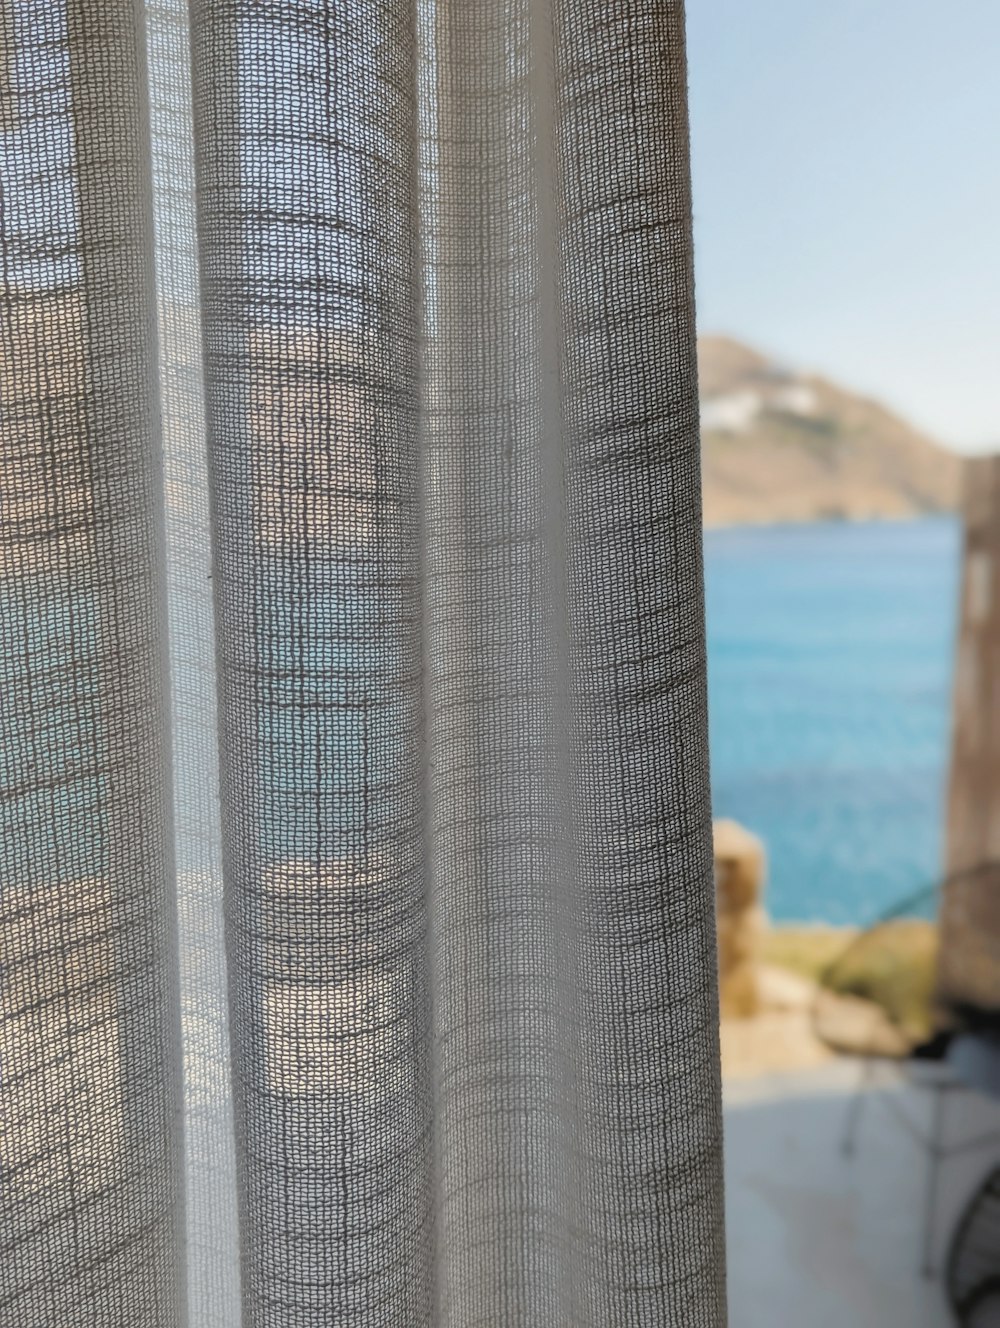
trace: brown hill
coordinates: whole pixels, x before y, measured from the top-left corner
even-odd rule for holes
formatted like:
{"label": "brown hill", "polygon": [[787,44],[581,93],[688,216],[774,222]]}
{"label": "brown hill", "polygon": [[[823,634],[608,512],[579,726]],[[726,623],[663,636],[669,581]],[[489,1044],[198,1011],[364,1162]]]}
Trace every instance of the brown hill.
{"label": "brown hill", "polygon": [[798,373],[773,362],[749,347],[726,337],[702,337],[699,342],[704,510],[706,525],[757,524],[834,519],[902,518],[955,509],[958,499],[961,463],[956,455],[926,437],[877,402],[852,393],[820,377]]}

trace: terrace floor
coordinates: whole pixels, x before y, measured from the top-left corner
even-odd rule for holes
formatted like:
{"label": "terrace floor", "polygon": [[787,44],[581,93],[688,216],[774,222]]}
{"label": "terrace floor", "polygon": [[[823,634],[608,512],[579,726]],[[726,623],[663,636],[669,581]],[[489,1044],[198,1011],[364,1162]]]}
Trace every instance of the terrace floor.
{"label": "terrace floor", "polygon": [[[845,1058],[807,1070],[728,1081],[724,1087],[730,1328],[946,1328],[951,1322],[940,1279],[929,1280],[920,1274],[927,1157],[875,1093],[866,1100],[855,1155],[847,1158],[840,1149],[847,1109],[859,1076],[858,1064]],[[934,1218],[933,1259],[940,1270],[953,1225],[966,1199],[988,1169],[1000,1160],[1000,1140],[943,1161]],[[1000,1104],[973,1093],[948,1094],[945,1121],[946,1144],[977,1138],[1000,1127]],[[929,1121],[930,1093],[896,1082],[886,1089],[917,1123]]]}

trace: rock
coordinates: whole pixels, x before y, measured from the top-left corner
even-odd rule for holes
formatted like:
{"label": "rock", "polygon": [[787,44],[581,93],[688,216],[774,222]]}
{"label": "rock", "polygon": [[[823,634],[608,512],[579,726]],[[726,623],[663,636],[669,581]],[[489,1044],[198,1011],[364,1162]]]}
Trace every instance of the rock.
{"label": "rock", "polygon": [[900,1058],[908,1053],[911,1045],[904,1034],[892,1021],[881,1006],[872,1001],[857,996],[838,993],[823,989],[818,993],[815,1014],[816,1031],[823,1041],[838,1052],[855,1055]]}
{"label": "rock", "polygon": [[797,974],[772,966],[760,966],[757,971],[757,986],[761,1011],[790,1012],[809,1012],[817,999],[817,984]]}
{"label": "rock", "polygon": [[795,973],[770,965],[761,965],[755,969],[758,1009],[753,1018],[731,1017],[721,1019],[720,1036],[723,1076],[725,1080],[753,1078],[762,1075],[807,1070],[829,1063],[836,1055],[833,1048],[819,1038],[814,1025],[814,1010],[819,990],[814,982]]}
{"label": "rock", "polygon": [[767,917],[761,903],[766,872],[766,857],[762,841],[735,821],[721,819],[713,826],[720,1000],[721,1015],[727,1018],[749,1018],[759,1011],[758,965],[762,939],[767,927]]}
{"label": "rock", "polygon": [[817,1038],[813,1030],[810,1012],[802,1010],[764,1010],[752,1019],[741,1018],[723,1019],[720,1025],[720,1044],[723,1080],[750,1079],[763,1075],[803,1071],[827,1064],[835,1059],[835,1053]]}

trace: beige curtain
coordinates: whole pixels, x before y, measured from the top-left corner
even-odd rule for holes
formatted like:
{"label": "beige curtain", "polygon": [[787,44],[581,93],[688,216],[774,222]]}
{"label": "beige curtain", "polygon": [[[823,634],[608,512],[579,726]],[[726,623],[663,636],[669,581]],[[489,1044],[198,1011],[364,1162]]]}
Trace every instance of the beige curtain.
{"label": "beige curtain", "polygon": [[725,1321],[717,1034],[683,20],[676,0],[0,0],[0,961],[0,1327],[5,1328],[327,1328],[331,1325],[721,1325]]}

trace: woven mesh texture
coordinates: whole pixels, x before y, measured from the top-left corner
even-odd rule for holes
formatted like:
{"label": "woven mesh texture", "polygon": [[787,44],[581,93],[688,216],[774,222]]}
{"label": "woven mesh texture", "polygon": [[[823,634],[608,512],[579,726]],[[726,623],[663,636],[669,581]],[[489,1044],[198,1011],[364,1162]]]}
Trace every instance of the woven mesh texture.
{"label": "woven mesh texture", "polygon": [[321,1328],[330,1325],[721,1325],[724,1321],[719,1087],[682,4],[672,0],[485,0],[147,0],[144,32],[132,0],[0,0],[3,321],[0,926],[6,982],[0,1014],[1,1203],[0,1326]]}
{"label": "woven mesh texture", "polygon": [[142,35],[131,5],[109,5],[96,25],[93,6],[76,0],[54,5],[17,0],[7,13],[0,225],[0,485],[0,971],[0,1323],[6,1326],[174,1324],[180,1312],[178,1044],[168,780],[158,429],[155,396],[155,319],[149,245],[150,175]]}

